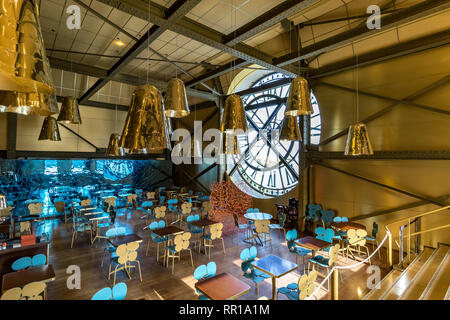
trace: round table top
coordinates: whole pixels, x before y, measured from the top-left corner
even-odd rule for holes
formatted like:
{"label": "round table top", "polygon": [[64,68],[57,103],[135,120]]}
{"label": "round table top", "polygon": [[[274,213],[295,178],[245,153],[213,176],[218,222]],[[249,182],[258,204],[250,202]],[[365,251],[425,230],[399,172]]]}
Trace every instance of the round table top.
{"label": "round table top", "polygon": [[244,216],[246,219],[251,220],[269,220],[273,218],[273,216],[269,214],[260,212],[254,212],[250,213],[246,213]]}

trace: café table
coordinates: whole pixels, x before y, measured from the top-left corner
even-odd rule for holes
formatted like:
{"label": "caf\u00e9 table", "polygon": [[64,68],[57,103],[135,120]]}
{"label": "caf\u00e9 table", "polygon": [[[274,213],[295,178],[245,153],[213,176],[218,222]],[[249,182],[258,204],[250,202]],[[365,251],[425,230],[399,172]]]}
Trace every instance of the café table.
{"label": "caf\u00e9 table", "polygon": [[[274,217],[270,214],[261,212],[250,212],[252,213],[247,213],[243,216],[248,220],[253,221],[260,221],[269,220],[273,218]],[[255,241],[257,244],[263,246],[263,242],[257,233],[253,230],[252,225],[249,225],[249,226],[254,234],[253,236],[248,238],[244,239],[244,242],[248,242],[247,243],[255,237],[260,242],[256,241]]]}
{"label": "caf\u00e9 table", "polygon": [[347,231],[351,229],[359,229],[366,230],[366,227],[363,225],[358,223],[347,221],[349,222],[333,222],[332,221],[331,226],[341,231]]}
{"label": "caf\u00e9 table", "polygon": [[296,244],[304,248],[308,249],[312,251],[312,257],[314,258],[316,254],[316,252],[324,249],[332,245],[332,243],[310,236],[306,236],[299,239],[295,240],[295,244]]}
{"label": "caf\u00e9 table", "polygon": [[221,273],[210,278],[203,280],[199,281],[195,284],[195,288],[207,297],[212,300],[234,300],[247,293],[250,291],[250,286],[232,275],[228,273]]}
{"label": "caf\u00e9 table", "polygon": [[268,255],[251,263],[253,267],[271,276],[272,278],[272,300],[276,300],[276,295],[277,291],[276,284],[276,279],[281,277],[297,269],[298,265],[290,261],[286,260],[274,255]]}
{"label": "caf\u00e9 table", "polygon": [[[16,271],[4,274],[2,278],[2,293],[10,289],[18,287],[22,287],[32,282],[43,282],[47,283],[55,280],[56,278],[53,266],[51,264],[41,265],[43,266],[31,267],[24,270]],[[45,298],[47,289],[45,289],[44,294],[44,300]]]}

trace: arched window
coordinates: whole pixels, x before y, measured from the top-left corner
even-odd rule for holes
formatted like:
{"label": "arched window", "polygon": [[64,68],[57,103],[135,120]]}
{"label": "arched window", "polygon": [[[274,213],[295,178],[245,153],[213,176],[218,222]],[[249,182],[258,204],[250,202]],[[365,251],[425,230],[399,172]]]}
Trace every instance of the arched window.
{"label": "arched window", "polygon": [[[240,152],[245,156],[234,156],[227,162],[227,170],[233,182],[243,191],[257,198],[269,198],[281,196],[290,191],[298,184],[300,142],[283,142],[271,143],[273,130],[280,130],[283,122],[290,82],[282,73],[273,73],[267,74],[267,71],[258,71],[249,76],[249,82],[254,82],[250,86],[245,80],[240,83],[239,91],[251,88],[257,88],[277,81],[280,85],[254,93],[249,94],[242,97],[245,108],[249,130],[248,135],[239,137]],[[313,92],[311,98],[314,112],[311,116],[311,143],[316,144],[320,143],[321,123],[319,106]],[[260,77],[253,80],[258,73]]]}

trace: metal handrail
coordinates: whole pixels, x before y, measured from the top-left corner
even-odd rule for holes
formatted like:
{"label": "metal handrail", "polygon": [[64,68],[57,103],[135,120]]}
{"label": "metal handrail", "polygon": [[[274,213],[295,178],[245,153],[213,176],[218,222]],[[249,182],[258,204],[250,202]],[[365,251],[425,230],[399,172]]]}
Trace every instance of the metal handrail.
{"label": "metal handrail", "polygon": [[[450,205],[444,207],[427,212],[423,213],[410,217],[401,219],[390,223],[385,226],[386,231],[389,232],[388,251],[388,264],[391,268],[393,266],[392,255],[392,233],[389,228],[391,225],[400,223],[401,222],[408,221],[407,225],[402,225],[399,232],[400,248],[400,260],[399,262],[402,267],[403,265],[403,239],[407,236],[407,252],[408,262],[412,261],[411,260],[411,237],[416,236],[420,234],[445,228],[448,226],[442,226],[435,228],[430,229],[426,231],[411,233],[411,224],[419,222],[419,218],[440,212],[445,210],[450,209]],[[407,226],[407,235],[403,235],[403,229]]]}

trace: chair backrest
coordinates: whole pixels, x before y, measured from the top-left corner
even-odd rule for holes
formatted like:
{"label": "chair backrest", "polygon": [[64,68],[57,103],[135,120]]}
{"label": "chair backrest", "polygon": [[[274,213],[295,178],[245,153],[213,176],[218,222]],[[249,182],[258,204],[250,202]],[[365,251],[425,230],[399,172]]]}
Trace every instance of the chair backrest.
{"label": "chair backrest", "polygon": [[115,207],[116,197],[112,196],[110,197],[105,198],[104,202],[108,204],[113,207]]}
{"label": "chair backrest", "polygon": [[375,222],[373,222],[372,235],[372,237],[376,239],[378,232],[379,228],[377,223]]}
{"label": "chair backrest", "polygon": [[297,230],[295,229],[291,230],[289,230],[286,234],[286,239],[289,241],[293,241],[297,239]]}
{"label": "chair backrest", "polygon": [[92,296],[91,300],[111,300],[113,296],[112,289],[108,287],[106,287],[98,291]]}
{"label": "chair backrest", "polygon": [[42,254],[36,254],[38,255],[34,255],[31,260],[31,265],[34,267],[44,265],[47,263],[47,259],[46,255]]}
{"label": "chair backrest", "polygon": [[11,266],[12,270],[17,271],[25,269],[31,266],[32,262],[32,261],[31,257],[25,256],[27,257],[22,257],[14,261]]}
{"label": "chair backrest", "polygon": [[43,294],[47,285],[43,282],[31,282],[22,288],[18,287],[10,289],[3,293],[1,300],[43,300]]}
{"label": "chair backrest", "polygon": [[215,275],[217,270],[217,266],[215,262],[213,261],[209,262],[206,266],[207,272],[207,277],[211,277]]}
{"label": "chair backrest", "polygon": [[134,200],[135,202],[137,198],[137,195],[135,194],[130,194],[132,195],[128,195],[127,198],[127,203],[132,204]]}
{"label": "chair backrest", "polygon": [[279,222],[279,226],[282,228],[284,228],[284,227],[286,220],[286,214],[281,212],[278,213]]}
{"label": "chair backrest", "polygon": [[151,223],[150,222],[149,228],[150,230],[154,230],[160,228],[158,227],[158,223],[159,222],[155,221]]}
{"label": "chair backrest", "polygon": [[194,217],[194,221],[199,221],[200,219],[200,215],[199,214],[195,214]]}
{"label": "chair backrest", "polygon": [[151,201],[145,201],[140,205],[143,207],[149,207],[153,206],[153,202]]}
{"label": "chair backrest", "polygon": [[348,222],[348,220],[349,222],[348,217],[342,217],[341,220],[343,222]]}
{"label": "chair backrest", "polygon": [[105,236],[109,238],[110,238],[123,235],[125,234],[126,230],[124,227],[115,227],[117,228],[112,228],[106,231]]}
{"label": "chair backrest", "polygon": [[178,199],[174,198],[176,199],[170,199],[166,202],[169,204],[177,204],[178,203]]}
{"label": "chair backrest", "polygon": [[158,220],[158,228],[160,229],[165,227],[165,221],[164,220],[160,220],[159,222]]}
{"label": "chair backrest", "polygon": [[350,245],[356,245],[363,246],[367,243],[366,242],[367,231],[362,229],[351,229],[347,231],[347,235]]}
{"label": "chair backrest", "polygon": [[112,296],[113,300],[124,300],[126,296],[127,292],[127,287],[126,283],[122,282],[117,284],[112,288]]}
{"label": "chair backrest", "polygon": [[190,214],[192,210],[192,203],[186,202],[181,205],[181,212],[183,215],[188,214]]}
{"label": "chair backrest", "polygon": [[325,235],[325,228],[321,227],[317,227],[315,230],[316,237],[324,237]]}
{"label": "chair backrest", "polygon": [[91,204],[91,199],[88,198],[84,200],[81,200],[80,205],[83,206],[87,206]]}
{"label": "chair backrest", "polygon": [[147,199],[155,199],[155,192],[147,192],[146,195]]}
{"label": "chair backrest", "polygon": [[335,233],[333,229],[329,228],[326,229],[321,227],[317,227],[315,231],[317,235],[316,238],[319,239],[332,243]]}
{"label": "chair backrest", "polygon": [[174,241],[175,247],[175,251],[178,252],[188,249],[189,247],[190,242],[191,234],[190,232],[185,232],[182,234],[178,234],[180,235],[175,236]]}
{"label": "chair backrest", "polygon": [[198,266],[194,272],[194,277],[196,280],[200,280],[205,278],[207,275],[207,269],[206,265],[200,265],[199,268]]}
{"label": "chair backrest", "polygon": [[337,261],[338,259],[338,255],[340,247],[340,244],[335,244],[337,245],[332,246],[329,251],[329,266],[333,266]]}
{"label": "chair backrest", "polygon": [[255,223],[255,229],[256,233],[267,233],[269,232],[269,228],[270,220],[256,220]]}
{"label": "chair backrest", "polygon": [[65,213],[65,202],[61,201],[58,201],[54,203],[54,206],[57,212],[60,213]]}
{"label": "chair backrest", "polygon": [[139,242],[130,242],[132,243],[123,244],[117,247],[116,252],[118,256],[118,260],[119,264],[123,265],[127,262],[131,262],[136,260],[138,253],[137,255],[137,250],[139,247]]}
{"label": "chair backrest", "polygon": [[328,210],[321,210],[321,217],[322,221],[326,227],[330,226],[330,225],[333,221],[334,215],[335,215],[334,211]]}
{"label": "chair backrest", "polygon": [[186,220],[188,222],[186,223],[190,223],[194,222],[194,215],[189,215]]}
{"label": "chair backrest", "polygon": [[308,204],[307,209],[307,218],[310,220],[314,221],[318,221],[319,219],[319,214],[321,209],[322,209],[321,205],[317,204]]}
{"label": "chair backrest", "polygon": [[155,218],[157,219],[161,219],[165,217],[167,208],[166,206],[159,206],[161,207],[156,207],[154,210]]}
{"label": "chair backrest", "polygon": [[28,204],[28,208],[31,215],[36,214],[38,215],[42,214],[44,205],[43,203],[38,202],[36,203],[32,203]]}
{"label": "chair backrest", "polygon": [[333,222],[338,223],[342,222],[342,217],[334,217],[333,220]]}
{"label": "chair backrest", "polygon": [[304,300],[308,297],[312,295],[314,292],[316,287],[315,282],[319,273],[315,269],[308,274],[303,274],[300,278],[298,282],[299,298],[299,300]]}
{"label": "chair backrest", "polygon": [[245,212],[250,213],[255,213],[259,212],[259,209],[257,208],[250,208]]}
{"label": "chair backrest", "polygon": [[221,238],[222,235],[223,223],[218,223],[211,225],[210,230],[211,236],[211,240],[215,240],[216,239]]}
{"label": "chair backrest", "polygon": [[239,228],[239,222],[238,218],[239,219],[237,214],[235,212],[233,215],[234,223],[237,228]]}

